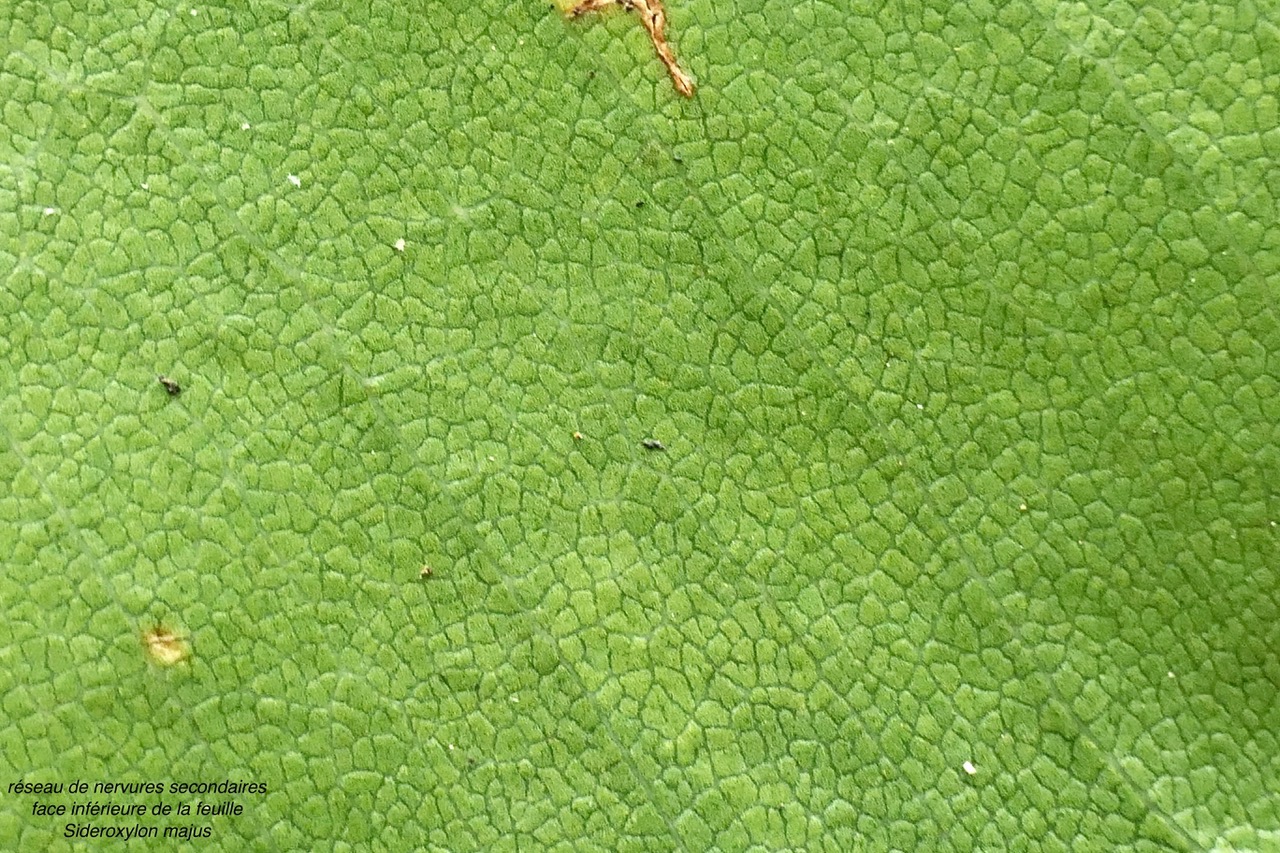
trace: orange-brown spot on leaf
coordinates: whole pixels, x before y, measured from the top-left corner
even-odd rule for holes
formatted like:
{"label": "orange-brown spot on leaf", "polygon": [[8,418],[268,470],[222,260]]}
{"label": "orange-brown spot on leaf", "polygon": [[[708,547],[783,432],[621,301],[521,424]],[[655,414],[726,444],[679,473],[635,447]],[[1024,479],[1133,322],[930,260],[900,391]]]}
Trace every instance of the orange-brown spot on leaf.
{"label": "orange-brown spot on leaf", "polygon": [[186,661],[191,655],[190,647],[185,638],[160,624],[156,624],[146,629],[142,636],[143,645],[149,659],[155,664],[166,667],[170,667]]}

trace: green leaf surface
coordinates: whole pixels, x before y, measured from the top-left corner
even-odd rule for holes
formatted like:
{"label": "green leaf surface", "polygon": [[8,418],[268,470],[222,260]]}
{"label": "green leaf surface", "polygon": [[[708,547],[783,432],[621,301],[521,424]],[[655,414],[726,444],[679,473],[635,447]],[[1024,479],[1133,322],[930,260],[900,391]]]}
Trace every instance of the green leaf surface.
{"label": "green leaf surface", "polygon": [[[0,845],[4,850],[155,848],[155,842],[77,842],[6,787],[14,780],[262,781],[242,816],[203,819],[213,835],[192,849],[580,850],[1280,850],[1280,330],[1276,308],[1280,277],[1280,12],[1249,0],[820,2],[668,0],[669,37],[699,93],[679,98],[634,15],[616,11],[569,21],[554,5],[486,0],[181,3],[10,0],[0,13]],[[140,632],[155,623],[187,638],[191,659],[168,669],[148,661]]]}

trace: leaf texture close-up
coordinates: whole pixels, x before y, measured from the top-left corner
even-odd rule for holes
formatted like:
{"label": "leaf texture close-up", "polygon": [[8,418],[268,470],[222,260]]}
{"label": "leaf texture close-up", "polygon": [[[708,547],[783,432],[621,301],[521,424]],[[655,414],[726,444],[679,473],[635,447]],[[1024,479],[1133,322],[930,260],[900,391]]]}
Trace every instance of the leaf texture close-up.
{"label": "leaf texture close-up", "polygon": [[[1280,11],[1252,0],[892,0],[888,3],[762,0],[627,2],[574,15],[569,3],[222,0],[206,3],[6,0],[0,8],[0,850],[157,849],[157,839],[79,836],[67,825],[198,827],[191,849],[689,851],[1280,850],[1280,167]],[[11,787],[16,782],[256,782],[251,794],[34,795]],[[34,812],[93,799],[105,804],[237,804],[236,814],[72,818]],[[672,65],[655,48],[658,7]]]}

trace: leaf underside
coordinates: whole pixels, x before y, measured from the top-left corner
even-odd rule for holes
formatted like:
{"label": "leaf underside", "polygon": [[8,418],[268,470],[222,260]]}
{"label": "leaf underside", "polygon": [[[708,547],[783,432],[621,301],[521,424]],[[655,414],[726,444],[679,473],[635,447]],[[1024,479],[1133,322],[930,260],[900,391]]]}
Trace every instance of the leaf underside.
{"label": "leaf underside", "polygon": [[[210,825],[210,849],[643,850],[1270,849],[1280,843],[1280,595],[1277,574],[1280,389],[1276,303],[1279,30],[1270,6],[1223,2],[816,3],[668,0],[669,33],[699,95],[680,99],[632,14],[570,21],[551,4],[366,2],[54,5],[19,0],[0,7],[0,538],[0,781],[262,781],[239,816],[142,820]],[[32,795],[0,796],[0,849],[69,849],[61,819],[32,816]],[[180,666],[157,666],[141,637],[153,625],[186,644]]]}

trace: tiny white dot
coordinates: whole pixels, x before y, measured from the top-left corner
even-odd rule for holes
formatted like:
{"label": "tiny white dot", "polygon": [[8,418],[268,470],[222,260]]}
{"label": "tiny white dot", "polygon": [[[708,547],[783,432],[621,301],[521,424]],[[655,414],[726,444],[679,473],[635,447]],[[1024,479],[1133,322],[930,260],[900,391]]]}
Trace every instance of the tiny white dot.
{"label": "tiny white dot", "polygon": [[53,207],[45,207],[43,210],[43,214],[46,216],[51,216],[57,213],[57,209]]}
{"label": "tiny white dot", "polygon": [[966,773],[970,775],[974,775],[977,773],[977,769],[975,765],[970,761],[965,761],[962,766]]}
{"label": "tiny white dot", "polygon": [[1024,502],[1019,505],[1019,509],[1022,511],[1026,511],[1027,510],[1027,506]]}
{"label": "tiny white dot", "polygon": [[449,743],[451,744],[448,744],[448,749],[452,751],[453,750],[455,749],[455,745],[453,743]]}
{"label": "tiny white dot", "polygon": [[150,187],[149,182],[143,182],[140,187],[144,189],[145,190],[149,190]]}
{"label": "tiny white dot", "polygon": [[923,404],[917,404],[917,409],[922,410],[923,410],[924,406]]}
{"label": "tiny white dot", "polygon": [[193,9],[191,10],[190,11],[190,15],[194,17],[198,15],[198,10],[194,9]]}
{"label": "tiny white dot", "polygon": [[400,238],[395,242],[394,247],[397,251],[403,252],[406,246],[406,242],[404,238]]}
{"label": "tiny white dot", "polygon": [[247,130],[251,127],[250,123],[246,122],[242,122],[241,127],[242,130]]}
{"label": "tiny white dot", "polygon": [[517,695],[514,695],[510,697],[510,701],[513,703],[518,703],[519,700]]}
{"label": "tiny white dot", "polygon": [[1170,670],[1170,671],[1167,672],[1167,677],[1170,678],[1174,678],[1175,676],[1174,672]]}
{"label": "tiny white dot", "polygon": [[296,187],[301,187],[301,181],[300,177],[296,175],[291,174],[287,176],[290,183],[291,183]]}

